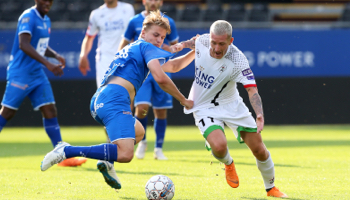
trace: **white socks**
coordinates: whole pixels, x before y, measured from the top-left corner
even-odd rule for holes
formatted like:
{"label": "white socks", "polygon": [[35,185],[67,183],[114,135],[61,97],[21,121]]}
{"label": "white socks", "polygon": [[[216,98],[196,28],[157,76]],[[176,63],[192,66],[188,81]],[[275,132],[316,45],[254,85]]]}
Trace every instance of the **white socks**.
{"label": "white socks", "polygon": [[274,187],[275,172],[274,171],[274,164],[271,158],[270,152],[268,151],[269,152],[269,156],[267,160],[263,161],[260,161],[256,159],[256,163],[258,168],[260,171],[263,178],[264,183],[265,187],[265,189],[268,189]]}
{"label": "white socks", "polygon": [[227,147],[227,152],[225,156],[223,158],[219,158],[214,155],[212,151],[212,155],[219,161],[225,164],[225,165],[229,165],[232,164],[233,160],[231,156],[230,155],[229,150]]}

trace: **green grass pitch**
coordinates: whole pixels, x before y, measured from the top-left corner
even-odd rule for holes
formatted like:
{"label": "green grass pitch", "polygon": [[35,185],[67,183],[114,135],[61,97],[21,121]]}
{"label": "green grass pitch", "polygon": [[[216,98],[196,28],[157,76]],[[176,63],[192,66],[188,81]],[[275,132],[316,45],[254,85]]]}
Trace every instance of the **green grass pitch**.
{"label": "green grass pitch", "polygon": [[[46,153],[53,149],[43,128],[4,128],[0,135],[0,199],[61,199],[146,199],[144,187],[149,178],[157,174],[163,174],[172,179],[175,185],[175,194],[174,199],[191,200],[207,200],[240,199],[249,200],[272,199],[267,197],[261,176],[256,166],[254,158],[245,144],[239,144],[234,138],[231,130],[225,128],[231,155],[234,159],[240,180],[239,188],[233,189],[228,186],[224,177],[224,166],[214,159],[204,147],[204,140],[195,126],[170,126],[167,130],[164,147],[165,155],[170,159],[166,161],[158,161],[153,159],[153,150],[155,134],[152,127],[148,127],[148,148],[145,159],[139,160],[135,158],[131,163],[125,164],[115,163],[116,172],[122,183],[122,189],[118,191],[111,189],[106,183],[96,168],[96,161],[91,159],[81,167],[61,167],[55,166],[44,172],[40,172],[40,164]],[[320,125],[318,126],[266,126],[262,134],[265,143],[270,151],[275,165],[276,179],[275,184],[292,199],[300,200],[309,199],[350,199],[350,125]],[[102,127],[61,127],[63,139],[73,145],[93,145],[105,142],[105,135]]]}

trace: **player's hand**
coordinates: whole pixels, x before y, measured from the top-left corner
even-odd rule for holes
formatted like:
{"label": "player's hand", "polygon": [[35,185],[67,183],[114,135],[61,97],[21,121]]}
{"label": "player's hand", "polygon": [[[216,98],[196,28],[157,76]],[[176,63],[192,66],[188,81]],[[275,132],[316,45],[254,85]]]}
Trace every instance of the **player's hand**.
{"label": "player's hand", "polygon": [[261,133],[262,129],[263,131],[264,123],[264,116],[262,114],[258,114],[256,118],[257,129],[257,133]]}
{"label": "player's hand", "polygon": [[88,71],[92,70],[90,68],[89,62],[87,57],[80,57],[79,62],[79,69],[83,76],[86,76]]}
{"label": "player's hand", "polygon": [[193,108],[194,102],[191,100],[186,99],[182,102],[179,103],[184,106],[186,109],[190,109]]}
{"label": "player's hand", "polygon": [[191,40],[195,40],[194,41],[200,36],[198,33],[197,35],[191,38]]}
{"label": "player's hand", "polygon": [[56,57],[57,60],[62,64],[61,69],[64,69],[66,64],[65,58],[64,58],[59,54],[57,54]]}
{"label": "player's hand", "polygon": [[170,52],[173,53],[178,52],[182,50],[183,50],[184,47],[183,47],[182,43],[179,43],[175,44],[171,46],[170,47]]}
{"label": "player's hand", "polygon": [[50,63],[46,66],[55,76],[62,76],[64,74],[62,66],[62,64],[55,64],[57,65]]}

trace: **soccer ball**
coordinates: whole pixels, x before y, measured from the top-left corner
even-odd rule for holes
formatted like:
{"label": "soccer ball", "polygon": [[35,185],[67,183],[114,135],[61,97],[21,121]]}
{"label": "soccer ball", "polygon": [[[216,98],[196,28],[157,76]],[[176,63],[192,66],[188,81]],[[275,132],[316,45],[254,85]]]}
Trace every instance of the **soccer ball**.
{"label": "soccer ball", "polygon": [[146,197],[151,200],[170,200],[173,198],[175,190],[174,184],[171,179],[166,176],[162,175],[157,175],[152,177],[151,177],[146,184],[145,189]]}

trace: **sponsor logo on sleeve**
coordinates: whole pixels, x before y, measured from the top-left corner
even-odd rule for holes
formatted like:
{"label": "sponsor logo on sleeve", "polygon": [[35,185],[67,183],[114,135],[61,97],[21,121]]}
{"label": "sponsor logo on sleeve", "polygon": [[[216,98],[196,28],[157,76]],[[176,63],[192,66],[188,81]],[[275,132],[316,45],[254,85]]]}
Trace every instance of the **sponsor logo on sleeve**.
{"label": "sponsor logo on sleeve", "polygon": [[251,74],[252,74],[252,70],[249,68],[242,71],[243,76],[247,76]]}
{"label": "sponsor logo on sleeve", "polygon": [[246,77],[248,78],[246,79],[250,80],[254,80],[255,79],[254,75],[251,75]]}
{"label": "sponsor logo on sleeve", "polygon": [[21,23],[28,23],[30,19],[29,17],[25,17],[27,18],[23,18],[21,21]]}

